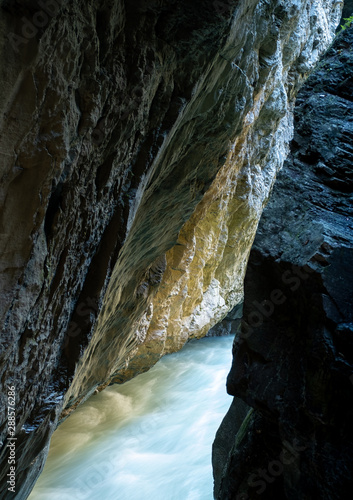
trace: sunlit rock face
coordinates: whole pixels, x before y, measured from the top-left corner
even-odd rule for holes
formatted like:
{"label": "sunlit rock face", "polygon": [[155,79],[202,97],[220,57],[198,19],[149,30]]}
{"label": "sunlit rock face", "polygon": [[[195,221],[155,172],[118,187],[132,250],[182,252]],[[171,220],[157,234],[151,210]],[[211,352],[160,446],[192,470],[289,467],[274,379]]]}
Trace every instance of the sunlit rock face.
{"label": "sunlit rock face", "polygon": [[[242,299],[242,284],[246,263],[261,212],[285,156],[292,129],[291,109],[298,87],[330,40],[339,18],[340,4],[332,0],[296,1],[235,0],[215,1],[98,1],[0,1],[1,61],[1,218],[1,264],[2,268],[1,405],[6,408],[6,385],[15,385],[17,410],[17,495],[25,499],[42,467],[50,437],[64,408],[64,416],[97,389],[115,381],[125,380],[155,363],[162,354],[181,348],[188,338],[201,336]],[[1,450],[1,484],[6,494],[7,450],[4,444]],[[1,441],[6,443],[6,414],[1,417]]]}
{"label": "sunlit rock face", "polygon": [[[236,30],[230,43],[221,58],[225,57],[230,63],[230,68],[218,59],[219,72],[233,72],[232,82],[237,81],[232,111],[226,111],[241,117],[241,126],[215,179],[190,218],[181,229],[176,244],[166,254],[166,269],[159,288],[137,330],[142,342],[126,359],[126,368],[115,374],[114,380],[121,382],[150,367],[164,354],[178,350],[189,338],[202,337],[236,305],[242,301],[244,277],[248,256],[262,210],[267,200],[277,172],[282,166],[292,134],[292,105],[299,85],[313,66],[324,44],[331,36],[333,18],[327,17],[327,12],[337,12],[337,6],[313,2],[285,2],[279,2],[272,7],[260,1],[253,12],[253,21],[248,23],[249,3],[239,6],[235,13]],[[216,125],[224,111],[215,101],[209,113],[209,119]],[[221,94],[231,91],[219,81],[213,93]],[[100,323],[106,319],[102,314]]]}
{"label": "sunlit rock face", "polygon": [[[227,380],[228,392],[235,396],[232,406],[219,431],[214,446],[215,497],[219,500],[238,498],[287,499],[349,499],[353,483],[353,335],[353,286],[352,281],[353,255],[353,147],[353,59],[352,55],[353,31],[352,26],[339,35],[298,96],[294,117],[295,132],[290,154],[277,178],[270,201],[264,211],[250,256],[245,281],[244,313],[241,330],[233,344],[233,364]],[[244,403],[252,408],[244,421]]]}

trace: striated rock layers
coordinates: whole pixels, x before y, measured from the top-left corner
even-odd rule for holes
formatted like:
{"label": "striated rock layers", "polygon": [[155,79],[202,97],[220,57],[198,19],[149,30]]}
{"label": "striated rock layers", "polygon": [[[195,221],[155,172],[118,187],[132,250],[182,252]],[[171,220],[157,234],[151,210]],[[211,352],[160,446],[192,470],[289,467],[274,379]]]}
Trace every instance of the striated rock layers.
{"label": "striated rock layers", "polygon": [[295,111],[295,133],[290,155],[277,179],[270,201],[263,214],[251,253],[245,281],[244,315],[240,334],[236,336],[233,351],[233,364],[227,383],[229,393],[235,396],[230,412],[218,432],[213,455],[217,499],[335,499],[350,499],[353,483],[353,285],[352,277],[353,261],[353,27],[339,35],[325,57],[299,94]]}
{"label": "striated rock layers", "polygon": [[[242,285],[247,259],[262,209],[285,156],[292,131],[291,110],[298,88],[331,38],[340,16],[341,3],[333,0],[178,0],[73,0],[1,0],[1,60],[1,230],[1,408],[7,408],[7,386],[16,388],[16,490],[18,498],[26,498],[43,465],[50,437],[62,414],[62,418],[96,390],[114,381],[121,382],[150,367],[163,354],[180,348],[189,338],[203,335],[243,298]],[[1,413],[1,498],[14,498],[6,488],[8,468],[7,414]]]}

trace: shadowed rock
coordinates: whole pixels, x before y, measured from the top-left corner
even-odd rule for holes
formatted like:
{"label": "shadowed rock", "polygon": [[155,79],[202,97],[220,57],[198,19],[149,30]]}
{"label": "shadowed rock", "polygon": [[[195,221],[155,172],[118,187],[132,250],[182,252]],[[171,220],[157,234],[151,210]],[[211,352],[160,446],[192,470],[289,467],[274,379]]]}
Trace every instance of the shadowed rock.
{"label": "shadowed rock", "polygon": [[[276,182],[271,199],[263,214],[251,253],[245,281],[245,296],[242,328],[234,343],[232,368],[227,381],[228,392],[247,403],[254,411],[242,427],[246,427],[241,441],[238,437],[239,423],[235,422],[229,435],[233,435],[233,446],[224,462],[222,473],[215,454],[216,490],[218,499],[252,498],[313,499],[349,499],[353,483],[353,436],[352,427],[353,405],[353,281],[353,171],[352,167],[353,111],[352,93],[353,71],[353,27],[339,35],[298,96],[295,112],[295,132],[290,154]],[[223,445],[215,440],[215,449]]]}

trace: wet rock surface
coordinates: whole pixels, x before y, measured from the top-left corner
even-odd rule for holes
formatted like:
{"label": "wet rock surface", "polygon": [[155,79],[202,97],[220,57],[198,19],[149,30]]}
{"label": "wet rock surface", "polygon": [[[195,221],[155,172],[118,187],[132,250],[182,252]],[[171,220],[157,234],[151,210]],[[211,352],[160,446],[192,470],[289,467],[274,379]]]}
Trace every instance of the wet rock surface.
{"label": "wet rock surface", "polygon": [[[332,0],[273,2],[252,0],[202,1],[101,1],[1,0],[0,5],[1,94],[1,225],[0,234],[1,256],[1,408],[7,408],[7,385],[16,388],[16,495],[25,499],[43,466],[51,435],[58,423],[90,395],[113,381],[123,381],[148,368],[164,354],[180,348],[190,338],[203,335],[243,298],[243,276],[257,224],[278,170],[282,165],[292,133],[292,107],[299,86],[332,37],[340,12],[340,4]],[[14,498],[7,490],[7,414],[1,413],[1,498]]]}
{"label": "wet rock surface", "polygon": [[[222,467],[214,454],[217,499],[275,498],[292,499],[350,499],[353,483],[353,433],[352,429],[353,405],[353,242],[353,104],[352,99],[353,65],[353,29],[349,28],[339,35],[316,70],[299,93],[295,111],[295,132],[290,154],[276,182],[270,201],[263,214],[250,256],[245,282],[244,314],[241,331],[233,346],[233,365],[227,381],[228,392],[250,405],[251,411],[239,430],[239,423],[234,423],[233,431],[227,431],[237,437],[223,465],[223,472],[217,472]],[[216,440],[215,450],[222,444]]]}
{"label": "wet rock surface", "polygon": [[[236,10],[235,21],[250,23],[244,31],[238,30],[232,43],[241,49],[231,64],[238,80],[235,110],[244,116],[242,126],[227,156],[223,157],[221,166],[215,179],[180,232],[176,244],[166,254],[166,268],[159,287],[140,323],[136,327],[139,337],[138,345],[125,360],[126,367],[118,368],[112,380],[122,382],[150,368],[163,355],[179,349],[189,338],[200,338],[206,334],[225,333],[236,326],[236,320],[224,320],[221,325],[211,328],[225,317],[227,313],[242,302],[244,276],[249,252],[263,207],[266,203],[276,174],[282,165],[292,133],[292,106],[299,84],[317,56],[317,49],[327,36],[325,21],[327,5],[316,2],[312,5],[288,3],[280,6],[259,1],[253,12],[253,21],[249,20],[249,5],[245,3]],[[222,110],[216,106],[208,115],[214,124],[218,123]]]}

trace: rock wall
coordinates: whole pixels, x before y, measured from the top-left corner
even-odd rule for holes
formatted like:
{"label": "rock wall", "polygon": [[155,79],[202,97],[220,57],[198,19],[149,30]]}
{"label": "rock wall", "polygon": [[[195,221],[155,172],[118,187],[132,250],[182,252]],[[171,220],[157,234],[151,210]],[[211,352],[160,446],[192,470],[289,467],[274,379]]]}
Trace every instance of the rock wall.
{"label": "rock wall", "polygon": [[[295,112],[295,132],[290,155],[278,177],[269,203],[264,211],[250,256],[245,282],[245,300],[242,326],[233,346],[233,365],[227,381],[228,392],[235,396],[231,410],[221,427],[214,445],[215,490],[217,499],[274,499],[350,499],[353,483],[353,434],[352,430],[353,402],[353,289],[352,281],[353,255],[353,99],[353,26],[340,34],[298,96]],[[227,432],[228,442],[223,440]]]}
{"label": "rock wall", "polygon": [[[114,374],[113,381],[122,382],[148,369],[163,355],[180,349],[188,339],[202,337],[236,305],[242,302],[244,276],[249,253],[263,207],[266,203],[275,178],[287,154],[287,145],[292,136],[292,107],[298,88],[319,56],[317,50],[326,38],[321,38],[326,29],[324,12],[318,3],[313,2],[298,4],[281,2],[277,5],[259,1],[253,13],[253,20],[244,31],[238,29],[248,16],[248,5],[244,3],[244,11],[238,10],[236,16],[238,30],[232,42],[240,52],[234,57],[226,56],[233,66],[234,77],[238,79],[236,109],[243,117],[240,131],[214,181],[190,218],[181,229],[176,244],[166,253],[166,269],[159,288],[142,320],[136,327],[141,344],[125,361],[126,367]],[[220,109],[216,106],[210,120],[217,124]],[[110,321],[110,317],[101,316],[101,321]]]}
{"label": "rock wall", "polygon": [[[242,285],[247,259],[261,212],[285,156],[292,129],[291,112],[297,89],[331,39],[340,14],[340,4],[332,0],[254,0],[196,1],[50,0],[0,1],[1,86],[1,240],[1,408],[7,408],[7,386],[16,390],[16,496],[26,498],[43,465],[50,437],[59,421],[92,393],[114,381],[123,381],[153,365],[162,354],[180,348],[188,338],[203,335],[243,298]],[[8,456],[8,416],[2,412],[0,428],[2,445],[0,453],[2,498],[14,498],[7,490]]]}

